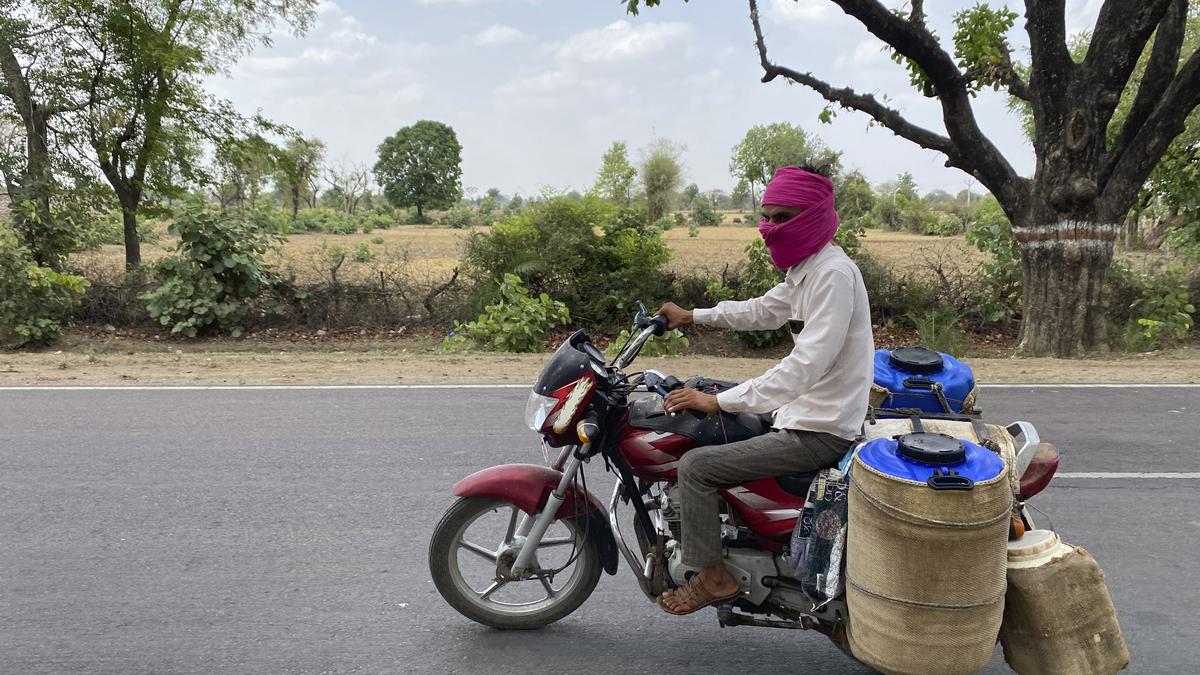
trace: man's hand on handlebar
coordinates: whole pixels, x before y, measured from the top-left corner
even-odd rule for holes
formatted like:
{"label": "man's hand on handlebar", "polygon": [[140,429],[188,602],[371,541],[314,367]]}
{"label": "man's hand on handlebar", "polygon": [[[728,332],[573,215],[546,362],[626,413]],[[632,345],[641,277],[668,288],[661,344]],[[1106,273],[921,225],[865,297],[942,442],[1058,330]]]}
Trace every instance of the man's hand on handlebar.
{"label": "man's hand on handlebar", "polygon": [[716,395],[707,394],[694,389],[680,388],[668,393],[664,401],[664,408],[669,414],[688,409],[707,414],[715,413],[720,410]]}
{"label": "man's hand on handlebar", "polygon": [[656,313],[667,317],[668,321],[667,330],[673,330],[693,323],[693,314],[692,310],[684,309],[673,303],[669,302],[663,305]]}

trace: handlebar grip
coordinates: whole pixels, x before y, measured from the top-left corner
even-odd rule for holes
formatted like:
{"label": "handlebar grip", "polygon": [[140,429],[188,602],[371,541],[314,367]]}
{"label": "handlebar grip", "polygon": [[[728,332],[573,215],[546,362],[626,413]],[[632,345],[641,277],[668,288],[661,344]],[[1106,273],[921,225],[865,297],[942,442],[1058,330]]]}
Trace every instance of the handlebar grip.
{"label": "handlebar grip", "polygon": [[650,321],[650,325],[654,327],[654,336],[661,336],[666,332],[669,321],[665,315],[657,315],[652,319]]}

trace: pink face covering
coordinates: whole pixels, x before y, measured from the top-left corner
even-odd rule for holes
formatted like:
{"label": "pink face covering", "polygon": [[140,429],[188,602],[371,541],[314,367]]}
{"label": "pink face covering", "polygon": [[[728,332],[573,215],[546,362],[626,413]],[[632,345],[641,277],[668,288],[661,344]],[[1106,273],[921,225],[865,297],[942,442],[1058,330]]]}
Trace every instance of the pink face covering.
{"label": "pink face covering", "polygon": [[764,218],[760,222],[760,232],[776,266],[781,269],[787,269],[803,261],[826,246],[835,236],[839,223],[839,218],[836,212],[833,184],[829,178],[790,166],[778,169],[764,192],[762,204],[790,207],[803,210],[799,215],[781,224],[773,224]]}

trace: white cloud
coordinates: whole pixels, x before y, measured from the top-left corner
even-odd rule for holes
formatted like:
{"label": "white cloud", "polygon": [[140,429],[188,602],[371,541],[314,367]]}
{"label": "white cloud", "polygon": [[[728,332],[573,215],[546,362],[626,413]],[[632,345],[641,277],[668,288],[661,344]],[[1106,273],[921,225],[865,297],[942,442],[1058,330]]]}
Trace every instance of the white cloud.
{"label": "white cloud", "polygon": [[591,63],[615,62],[640,58],[664,51],[691,35],[693,29],[691,24],[680,22],[648,22],[635,25],[625,20],[619,20],[600,29],[586,30],[569,37],[557,51],[556,57],[561,60]]}
{"label": "white cloud", "polygon": [[499,24],[495,24],[478,32],[474,37],[474,44],[481,46],[495,46],[518,43],[529,40],[529,36],[517,29],[510,26]]}
{"label": "white cloud", "polygon": [[821,20],[830,15],[831,11],[829,0],[773,0],[768,10],[768,15],[771,20],[795,24],[808,23]]}

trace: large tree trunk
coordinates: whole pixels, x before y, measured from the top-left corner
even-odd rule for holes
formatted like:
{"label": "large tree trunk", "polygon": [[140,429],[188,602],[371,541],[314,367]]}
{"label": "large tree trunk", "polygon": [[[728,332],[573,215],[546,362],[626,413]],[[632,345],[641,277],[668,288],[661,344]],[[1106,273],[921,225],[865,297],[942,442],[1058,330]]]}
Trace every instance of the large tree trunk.
{"label": "large tree trunk", "polygon": [[1023,317],[1017,352],[1022,355],[1048,355],[1062,358],[1078,356],[1089,351],[1104,351],[1108,350],[1104,287],[1119,226],[1115,224],[1064,220],[1036,228],[1016,228],[1021,245],[1023,264]]}
{"label": "large tree trunk", "polygon": [[126,270],[131,271],[135,270],[141,265],[140,242],[137,230],[137,222],[136,218],[137,204],[131,206],[122,205],[122,212],[124,233]]}
{"label": "large tree trunk", "polygon": [[300,189],[298,184],[294,184],[290,187],[292,211],[291,218],[293,221],[297,218],[300,204]]}

